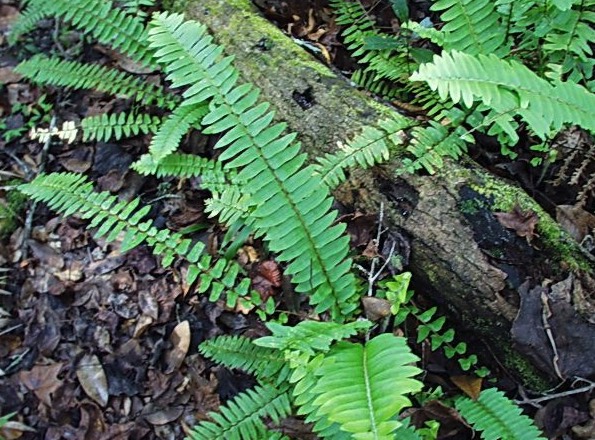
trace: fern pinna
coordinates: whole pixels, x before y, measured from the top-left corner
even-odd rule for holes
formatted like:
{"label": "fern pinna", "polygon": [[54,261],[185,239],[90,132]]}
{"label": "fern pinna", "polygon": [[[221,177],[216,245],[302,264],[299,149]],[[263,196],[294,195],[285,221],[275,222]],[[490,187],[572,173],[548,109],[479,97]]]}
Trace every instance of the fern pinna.
{"label": "fern pinna", "polygon": [[231,57],[222,58],[223,49],[213,43],[204,26],[194,21],[184,21],[181,15],[163,13],[154,16],[149,33],[151,46],[155,51],[155,59],[162,65],[174,87],[193,85],[183,93],[185,100],[181,105],[192,105],[211,98],[210,111],[202,121],[206,133],[226,132],[218,142],[216,148],[227,147],[219,157],[228,169],[239,168],[238,178],[246,182],[245,189],[249,194],[252,204],[257,207],[251,214],[256,230],[263,232],[271,250],[278,253],[278,260],[290,262],[284,272],[291,276],[297,291],[311,293],[310,299],[318,312],[329,310],[336,319],[355,310],[355,279],[351,271],[351,259],[347,257],[349,238],[343,234],[345,225],[333,225],[337,212],[329,212],[332,202],[328,190],[311,166],[304,167],[306,156],[300,153],[300,144],[295,141],[296,134],[283,134],[286,124],[272,123],[274,116],[267,103],[257,104],[259,92],[252,84],[236,85],[240,73],[231,66]]}

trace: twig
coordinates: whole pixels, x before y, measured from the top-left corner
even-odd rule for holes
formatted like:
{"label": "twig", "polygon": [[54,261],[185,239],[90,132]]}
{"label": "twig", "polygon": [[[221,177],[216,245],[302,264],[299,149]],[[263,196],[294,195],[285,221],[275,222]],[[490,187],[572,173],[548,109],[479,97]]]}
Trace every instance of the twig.
{"label": "twig", "polygon": [[[21,249],[22,260],[26,259],[28,254],[26,242],[30,236],[31,232],[34,213],[36,209],[37,205],[37,201],[33,201],[30,208],[27,213],[23,230]],[[38,172],[41,173],[45,170],[45,166],[47,159],[49,149],[51,142],[51,135],[45,142],[41,153],[39,169]],[[51,119],[49,128],[51,132],[56,125],[56,117],[54,114]]]}
{"label": "twig", "polygon": [[577,394],[588,392],[595,390],[595,382],[592,382],[585,379],[580,379],[590,384],[589,385],[579,388],[562,392],[551,394],[536,398],[528,399],[523,396],[523,400],[514,400],[517,404],[521,405],[525,404],[536,405],[542,402],[572,395]]}

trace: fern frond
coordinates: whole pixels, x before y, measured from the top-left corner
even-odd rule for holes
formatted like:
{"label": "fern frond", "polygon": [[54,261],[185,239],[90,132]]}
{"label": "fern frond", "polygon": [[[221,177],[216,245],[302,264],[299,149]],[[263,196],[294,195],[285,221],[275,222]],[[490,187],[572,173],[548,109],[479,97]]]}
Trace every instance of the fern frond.
{"label": "fern frond", "polygon": [[429,125],[425,127],[415,127],[411,132],[411,140],[406,150],[413,155],[415,159],[407,158],[403,159],[403,169],[408,172],[413,173],[423,168],[430,174],[434,174],[437,169],[441,169],[444,163],[443,158],[448,157],[456,159],[460,158],[467,150],[467,146],[466,142],[472,142],[473,138],[465,129],[459,126],[453,129],[452,127],[446,127],[434,121],[430,121]]}
{"label": "fern frond", "polygon": [[346,179],[345,170],[358,166],[365,169],[388,160],[390,155],[390,148],[402,144],[403,131],[411,125],[410,119],[395,116],[394,118],[383,120],[379,122],[377,127],[366,126],[361,133],[345,144],[340,144],[339,149],[334,153],[318,157],[315,171],[321,176],[324,183],[333,189]]}
{"label": "fern frond", "polygon": [[442,98],[449,97],[455,103],[461,101],[469,108],[477,101],[482,102],[499,113],[515,112],[520,115],[533,131],[544,140],[553,132],[557,132],[566,123],[575,124],[591,130],[595,130],[595,121],[592,116],[592,110],[595,106],[595,95],[577,84],[560,82],[556,82],[552,85],[518,62],[503,60],[494,55],[471,55],[456,51],[444,52],[442,56],[435,56],[433,62],[421,65],[418,71],[410,79],[414,81],[426,81],[433,90],[437,90]]}
{"label": "fern frond", "polygon": [[589,61],[593,54],[592,45],[595,44],[595,12],[592,8],[595,4],[593,0],[583,0],[574,5],[572,9],[562,11],[555,15],[552,25],[552,30],[545,35],[545,42],[542,49],[546,52],[561,52],[561,57],[563,61],[570,56],[576,57],[581,61]]}
{"label": "fern frond", "polygon": [[33,0],[28,3],[26,8],[22,11],[16,21],[13,23],[9,34],[7,40],[10,45],[14,45],[21,36],[35,29],[39,21],[50,16],[51,16],[51,8],[47,8],[47,3],[43,0]]}
{"label": "fern frond", "polygon": [[202,119],[208,112],[208,107],[204,104],[196,104],[192,105],[182,105],[178,107],[166,118],[156,134],[153,138],[149,147],[149,152],[154,162],[158,164],[165,157],[174,152],[177,148],[184,134],[186,134],[191,127]]}
{"label": "fern frond", "polygon": [[289,374],[288,366],[281,351],[255,345],[252,340],[245,337],[237,336],[220,336],[213,339],[207,340],[200,344],[199,349],[200,353],[204,356],[231,369],[239,369],[253,375],[262,380],[273,381],[277,383],[283,383],[287,378]]}
{"label": "fern frond", "polygon": [[195,426],[189,435],[192,440],[261,440],[266,437],[267,429],[261,417],[267,417],[276,422],[290,414],[290,409],[289,393],[286,387],[277,388],[258,386],[253,389],[243,392],[230,401],[226,405],[221,407],[219,413],[208,413],[214,422],[204,421]]}
{"label": "fern frond", "polygon": [[209,172],[220,174],[224,173],[221,165],[215,161],[196,155],[181,153],[172,153],[162,159],[159,163],[155,163],[150,154],[142,155],[140,159],[132,165],[133,169],[143,175],[154,175],[157,177],[170,177],[187,178],[196,177]]}
{"label": "fern frond", "polygon": [[500,16],[495,9],[493,1],[487,0],[437,0],[430,9],[434,11],[444,11],[439,18],[446,23],[442,29],[444,36],[444,49],[463,51],[470,54],[497,54],[501,57],[510,51],[506,45],[506,28],[502,26]]}
{"label": "fern frond", "polygon": [[158,106],[171,108],[176,105],[177,99],[163,92],[160,88],[139,79],[129,74],[97,65],[86,64],[73,61],[65,61],[55,57],[48,57],[41,55],[37,55],[27,60],[22,62],[14,70],[34,82],[46,85],[60,86],[78,89],[94,89],[102,92],[129,97],[149,105],[154,104]]}
{"label": "fern frond", "polygon": [[[215,190],[212,197],[206,201],[206,207],[205,211],[211,216],[217,216],[221,222],[229,226],[240,220],[244,223],[252,223],[248,220],[254,206],[250,203],[250,198],[246,195],[238,185],[230,184]],[[208,188],[208,184],[205,186]]]}
{"label": "fern frond", "polygon": [[357,69],[352,73],[351,79],[356,85],[386,100],[390,100],[395,98],[401,94],[395,83],[381,78],[382,79],[377,78],[375,73],[364,69]]}
{"label": "fern frond", "polygon": [[122,112],[110,114],[106,113],[96,116],[86,117],[81,120],[81,126],[83,130],[83,142],[94,140],[101,142],[105,142],[111,139],[119,140],[124,136],[126,137],[135,136],[141,133],[143,134],[154,133],[161,123],[160,118],[146,114],[140,113],[139,114]]}
{"label": "fern frond", "polygon": [[253,343],[262,347],[266,347],[283,351],[287,350],[296,351],[310,355],[314,355],[316,351],[321,352],[328,351],[332,343],[352,336],[356,334],[360,331],[369,329],[372,325],[371,321],[363,320],[345,324],[341,324],[333,322],[313,321],[303,321],[292,327],[271,322],[266,324],[267,327],[274,335],[258,338]]}
{"label": "fern frond", "polygon": [[312,392],[319,395],[314,401],[319,413],[325,415],[330,421],[340,424],[342,430],[352,433],[355,439],[391,440],[395,437],[391,434],[402,424],[394,418],[403,408],[412,404],[405,395],[419,391],[423,384],[412,377],[422,372],[410,364],[419,360],[410,350],[405,339],[391,334],[382,334],[369,341],[364,345],[345,342],[338,342],[331,350],[315,373],[319,378]]}
{"label": "fern frond", "polygon": [[162,256],[162,267],[169,267],[175,259],[182,258],[190,263],[187,270],[187,283],[192,284],[198,280],[197,292],[202,294],[210,290],[210,299],[215,302],[225,291],[230,308],[234,306],[238,298],[244,297],[250,293],[250,278],[238,277],[242,270],[237,263],[221,259],[213,264],[211,255],[203,255],[205,245],[201,242],[194,242],[178,233],[174,233],[167,229],[157,229],[151,220],[141,221],[149,214],[150,206],[139,207],[141,201],[137,198],[130,202],[120,201],[108,192],[95,192],[92,185],[84,175],[72,173],[55,173],[47,175],[39,175],[32,182],[21,185],[17,188],[34,199],[46,203],[48,207],[66,216],[76,214],[83,219],[92,219],[89,228],[98,227],[95,237],[104,237],[106,241],[115,241],[122,232],[124,236],[120,247],[123,252],[132,249],[144,241],[153,248],[154,254]]}
{"label": "fern frond", "polygon": [[476,430],[481,431],[481,437],[485,440],[545,440],[529,418],[521,413],[521,409],[504,395],[505,394],[493,387],[482,391],[478,399],[474,400],[467,397],[461,397],[457,399],[455,404],[458,411]]}
{"label": "fern frond", "polygon": [[146,32],[141,18],[128,14],[123,9],[115,8],[110,0],[53,0],[46,3],[50,10],[52,15],[56,15],[71,23],[75,27],[91,35],[101,43],[112,47],[125,53],[135,60],[148,65],[152,64],[152,54],[148,49]]}
{"label": "fern frond", "polygon": [[255,228],[265,232],[271,251],[278,253],[277,260],[290,262],[284,272],[291,276],[298,292],[314,292],[310,298],[319,313],[330,309],[335,318],[355,310],[355,277],[350,273],[351,259],[347,258],[348,238],[343,235],[344,226],[331,226],[336,217],[336,211],[328,212],[332,202],[328,189],[313,173],[312,166],[304,167],[306,156],[300,153],[300,144],[295,142],[295,134],[281,135],[287,124],[271,124],[274,116],[267,103],[256,105],[259,91],[249,84],[235,86],[240,74],[231,66],[232,58],[220,58],[223,49],[213,43],[204,26],[192,21],[184,21],[181,15],[163,13],[154,17],[150,34],[151,47],[156,50],[156,59],[163,64],[174,87],[192,85],[184,94],[187,106],[213,97],[209,114],[201,121],[207,128],[205,133],[218,133],[229,130],[217,143],[216,148],[228,147],[218,159],[227,162],[226,168],[241,168],[237,178],[246,182],[245,187],[257,209],[252,213]]}

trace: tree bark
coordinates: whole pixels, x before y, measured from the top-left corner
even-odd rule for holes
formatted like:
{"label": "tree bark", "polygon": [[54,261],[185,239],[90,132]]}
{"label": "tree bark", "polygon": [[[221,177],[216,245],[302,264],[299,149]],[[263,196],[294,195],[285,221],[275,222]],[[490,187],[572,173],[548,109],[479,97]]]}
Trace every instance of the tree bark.
{"label": "tree bark", "polygon": [[[335,198],[346,206],[369,213],[377,213],[382,202],[385,208],[385,222],[393,234],[410,239],[410,266],[417,289],[428,293],[466,328],[484,339],[499,360],[529,387],[540,388],[560,377],[594,376],[595,306],[592,259],[521,189],[491,175],[469,160],[459,163],[449,163],[436,175],[395,175],[396,157],[393,163],[366,171],[354,169],[346,183],[335,191]],[[246,81],[252,82],[262,89],[262,96],[276,107],[278,119],[286,121],[292,131],[298,132],[304,149],[312,157],[335,150],[338,141],[346,141],[367,125],[373,125],[395,111],[352,87],[347,80],[330,70],[259,15],[258,10],[247,0],[180,0],[173,8],[186,13],[186,17],[207,25],[219,43],[235,56],[235,64]],[[538,215],[537,234],[531,241],[502,226],[493,213],[499,211],[511,211],[517,203],[525,212],[532,210]],[[310,107],[302,108],[295,98],[301,94],[312,98]]]}

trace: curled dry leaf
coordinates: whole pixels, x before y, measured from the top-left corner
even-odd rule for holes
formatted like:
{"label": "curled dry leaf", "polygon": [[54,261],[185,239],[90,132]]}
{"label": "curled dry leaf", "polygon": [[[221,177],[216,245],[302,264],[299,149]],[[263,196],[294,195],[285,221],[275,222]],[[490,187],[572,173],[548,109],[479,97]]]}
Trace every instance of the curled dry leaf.
{"label": "curled dry leaf", "polygon": [[578,242],[582,242],[587,235],[592,234],[592,232],[595,228],[595,216],[584,209],[579,205],[558,205],[556,208],[556,219],[560,226],[565,230]]}
{"label": "curled dry leaf", "polygon": [[519,206],[515,205],[512,212],[495,212],[494,214],[503,227],[515,230],[518,236],[527,238],[529,242],[535,235],[535,227],[539,221],[537,214],[531,210],[523,212]]}
{"label": "curled dry leaf", "polygon": [[87,395],[102,407],[106,407],[109,397],[108,388],[108,384],[104,369],[96,355],[85,355],[81,360],[78,365],[76,372],[77,377],[83,389]]}
{"label": "curled dry leaf", "polygon": [[39,365],[34,367],[29,371],[21,371],[19,375],[20,380],[25,387],[34,393],[39,400],[48,406],[52,406],[52,395],[63,383],[63,381],[58,379],[58,375],[63,365],[62,363],[55,363],[50,365]]}
{"label": "curled dry leaf", "polygon": [[167,355],[166,362],[166,374],[171,373],[179,368],[187,353],[190,345],[191,338],[190,323],[186,320],[179,323],[174,329],[170,337],[173,348]]}

